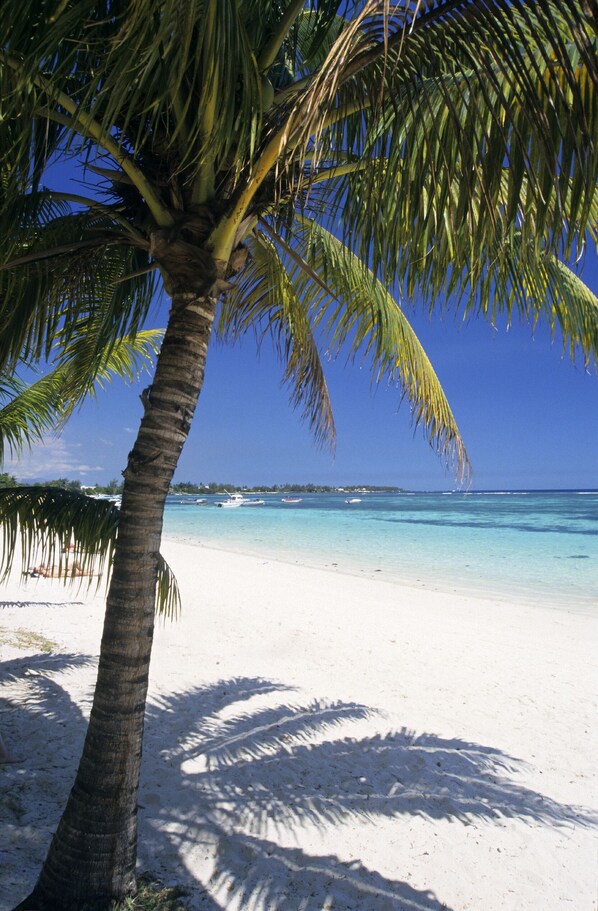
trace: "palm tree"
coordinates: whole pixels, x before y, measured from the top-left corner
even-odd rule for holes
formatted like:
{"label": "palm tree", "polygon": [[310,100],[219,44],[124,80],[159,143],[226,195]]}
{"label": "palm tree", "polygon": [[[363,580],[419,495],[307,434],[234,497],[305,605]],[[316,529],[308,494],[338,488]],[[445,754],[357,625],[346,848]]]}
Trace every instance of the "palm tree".
{"label": "palm tree", "polygon": [[[367,357],[375,376],[397,379],[411,405],[413,420],[458,473],[468,472],[467,453],[435,373],[389,287],[405,300],[422,293],[432,305],[452,296],[468,312],[546,319],[569,347],[593,358],[598,346],[598,302],[565,263],[596,241],[596,18],[587,0],[401,0],[99,0],[5,0],[0,9],[2,211],[0,217],[0,369],[10,371],[20,358],[42,357],[59,332],[68,340],[81,320],[101,319],[103,342],[140,331],[158,287],[172,299],[168,322],[137,438],[127,463],[94,703],[77,778],[34,892],[22,907],[44,909],[103,908],[134,890],[136,805],[163,510],[169,485],[194,414],[213,330],[233,339],[248,330],[273,334],[285,366],[292,402],[301,407],[319,439],[332,439],[334,427],[319,351],[334,355],[344,346]],[[45,186],[58,159],[80,163],[77,190]]]}

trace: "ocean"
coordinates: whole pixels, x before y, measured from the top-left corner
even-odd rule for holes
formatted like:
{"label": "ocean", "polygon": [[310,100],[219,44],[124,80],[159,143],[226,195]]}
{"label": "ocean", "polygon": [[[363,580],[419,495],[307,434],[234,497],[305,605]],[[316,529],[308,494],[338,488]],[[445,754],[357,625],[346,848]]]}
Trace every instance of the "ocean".
{"label": "ocean", "polygon": [[[214,503],[224,497],[208,497],[205,505],[195,505],[193,497],[168,497],[165,519],[164,535],[181,541],[273,559],[383,579],[419,587],[522,600],[583,612],[598,610],[598,491],[500,491],[492,492],[303,494],[300,504],[283,504],[281,494],[263,494],[264,507],[217,509]],[[347,497],[360,497],[360,502],[347,504]]]}

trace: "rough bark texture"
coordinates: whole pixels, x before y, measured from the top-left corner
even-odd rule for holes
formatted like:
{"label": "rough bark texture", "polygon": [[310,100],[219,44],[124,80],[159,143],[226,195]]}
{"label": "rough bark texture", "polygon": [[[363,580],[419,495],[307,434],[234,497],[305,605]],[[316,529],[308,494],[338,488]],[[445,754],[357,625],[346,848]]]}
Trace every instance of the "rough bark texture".
{"label": "rough bark texture", "polygon": [[39,911],[77,911],[108,908],[111,900],[121,899],[134,891],[137,836],[137,799],[149,666],[153,635],[157,568],[165,499],[181,451],[187,436],[203,380],[206,355],[214,314],[215,301],[208,294],[198,295],[196,288],[190,291],[174,290],[172,308],[153,383],[144,397],[145,412],[138,436],[127,465],[113,574],[109,590],[95,695],[83,753],[76,780],[33,894],[18,908]]}

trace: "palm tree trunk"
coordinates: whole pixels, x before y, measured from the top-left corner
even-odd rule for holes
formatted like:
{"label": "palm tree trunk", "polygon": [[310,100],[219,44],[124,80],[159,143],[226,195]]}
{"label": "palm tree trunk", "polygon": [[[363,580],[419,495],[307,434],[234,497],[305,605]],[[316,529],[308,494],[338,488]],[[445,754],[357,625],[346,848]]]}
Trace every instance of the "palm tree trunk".
{"label": "palm tree trunk", "polygon": [[214,316],[215,301],[211,297],[179,292],[173,294],[171,313],[152,385],[142,398],[146,410],[126,470],[113,574],[109,590],[95,695],[83,752],[75,782],[33,894],[18,907],[43,911],[76,911],[107,908],[111,900],[123,898],[134,891],[137,842],[137,799],[150,657],[153,637],[157,568],[165,500],[188,431],[203,382],[206,355]]}

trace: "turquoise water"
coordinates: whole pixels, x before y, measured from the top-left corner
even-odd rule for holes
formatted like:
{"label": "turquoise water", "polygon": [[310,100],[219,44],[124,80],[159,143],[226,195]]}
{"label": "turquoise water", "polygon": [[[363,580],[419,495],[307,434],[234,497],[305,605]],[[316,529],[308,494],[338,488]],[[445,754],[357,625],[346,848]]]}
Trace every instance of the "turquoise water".
{"label": "turquoise water", "polygon": [[203,506],[185,504],[185,498],[168,498],[164,534],[181,541],[363,575],[432,588],[510,596],[581,610],[598,609],[598,491],[360,494],[360,503],[347,505],[346,494],[305,494],[301,503],[290,506],[281,502],[281,495],[262,495],[267,504],[259,508],[214,509],[215,497]]}

